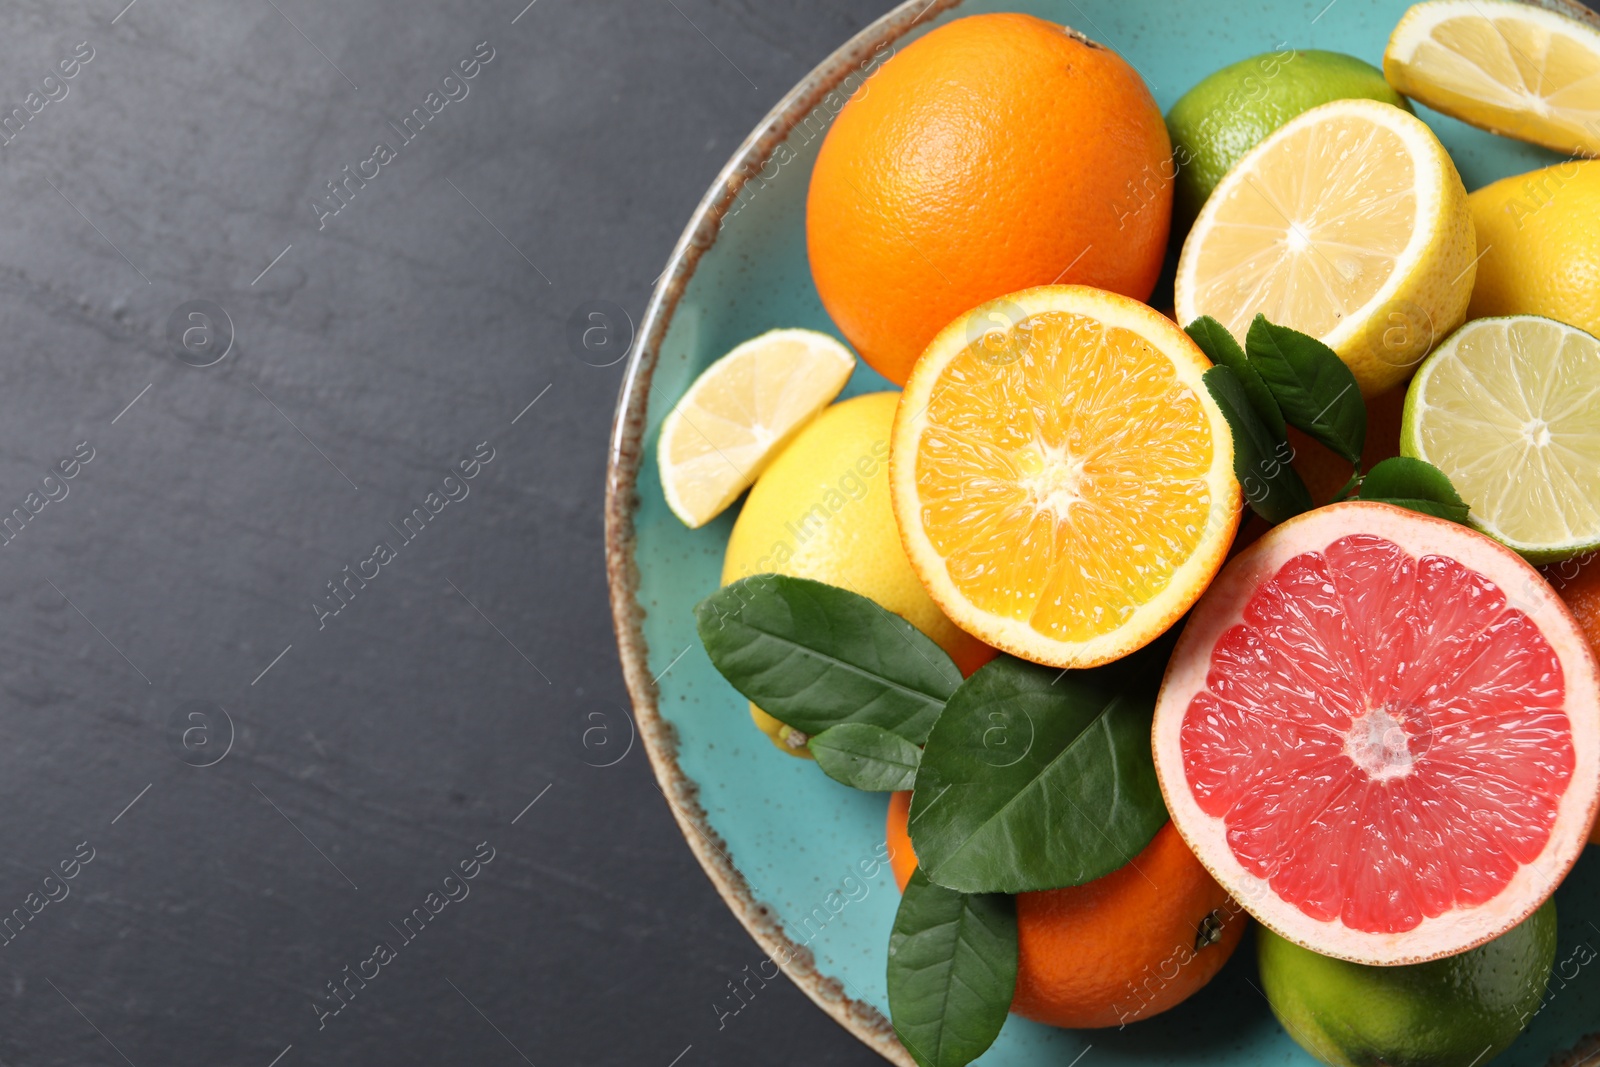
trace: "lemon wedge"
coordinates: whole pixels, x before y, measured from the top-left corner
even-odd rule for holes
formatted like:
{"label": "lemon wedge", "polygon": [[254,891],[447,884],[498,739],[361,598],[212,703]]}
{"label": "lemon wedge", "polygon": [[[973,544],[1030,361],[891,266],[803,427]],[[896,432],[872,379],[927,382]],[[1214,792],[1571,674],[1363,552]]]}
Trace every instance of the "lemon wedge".
{"label": "lemon wedge", "polygon": [[1600,30],[1580,21],[1534,5],[1506,0],[1432,0],[1411,7],[1392,33],[1383,61],[1385,76],[1395,89],[1441,112],[1478,127],[1566,153],[1600,156]]}
{"label": "lemon wedge", "polygon": [[703,371],[663,422],[658,444],[658,459],[664,496],[671,511],[691,529],[701,527],[726,509],[762,472],[783,447],[839,394],[855,367],[855,357],[843,344],[826,334],[804,329],[775,329],[743,343]]}

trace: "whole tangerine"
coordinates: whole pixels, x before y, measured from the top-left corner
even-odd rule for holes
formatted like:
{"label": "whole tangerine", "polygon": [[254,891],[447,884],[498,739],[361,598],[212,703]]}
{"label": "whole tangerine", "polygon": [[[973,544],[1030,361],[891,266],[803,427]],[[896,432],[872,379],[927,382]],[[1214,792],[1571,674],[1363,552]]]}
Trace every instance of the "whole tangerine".
{"label": "whole tangerine", "polygon": [[844,335],[874,370],[903,385],[915,360],[937,333],[957,316],[1003,294],[1050,283],[1090,285],[1145,301],[1153,290],[1163,263],[1170,221],[1174,172],[1169,137],[1160,111],[1139,73],[1114,52],[1061,25],[1021,13],[966,16],[935,29],[884,62],[842,108],[822,145],[811,178],[807,207],[807,242],[812,274],[822,302]]}
{"label": "whole tangerine", "polygon": [[[1110,1028],[1153,1016],[1176,1006],[1208,983],[1235,952],[1249,917],[1207,873],[1169,821],[1137,856],[1121,869],[1082,886],[1017,894],[1018,973],[1012,1011],[1036,1021],[1065,1028]],[[902,792],[891,795],[886,830],[891,867],[902,891],[917,865],[907,829],[911,793]]]}

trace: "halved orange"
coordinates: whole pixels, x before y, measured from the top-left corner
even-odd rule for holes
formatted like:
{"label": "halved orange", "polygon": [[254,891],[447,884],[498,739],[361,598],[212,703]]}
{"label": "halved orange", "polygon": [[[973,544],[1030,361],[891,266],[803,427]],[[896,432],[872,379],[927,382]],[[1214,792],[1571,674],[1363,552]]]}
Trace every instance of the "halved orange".
{"label": "halved orange", "polygon": [[1022,291],[982,305],[945,328],[918,359],[899,402],[891,445],[891,494],[906,554],[933,599],[956,624],[989,644],[1031,661],[1062,667],[1086,667],[1110,662],[1143,646],[1169,628],[1202,593],[1222,563],[1239,521],[1241,501],[1228,425],[1200,378],[1210,364],[1194,343],[1168,319],[1132,299],[1082,286],[1047,286]]}

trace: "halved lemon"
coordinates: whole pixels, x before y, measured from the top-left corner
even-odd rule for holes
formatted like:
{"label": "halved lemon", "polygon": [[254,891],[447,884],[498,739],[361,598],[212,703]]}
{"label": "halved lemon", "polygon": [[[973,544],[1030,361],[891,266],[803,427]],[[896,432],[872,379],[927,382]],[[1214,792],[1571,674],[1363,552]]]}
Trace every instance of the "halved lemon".
{"label": "halved lemon", "polygon": [[1545,8],[1508,0],[1432,0],[1411,7],[1392,33],[1383,61],[1385,76],[1395,89],[1441,112],[1478,127],[1566,153],[1600,156],[1600,30]]}
{"label": "halved lemon", "polygon": [[1546,563],[1600,549],[1600,339],[1567,324],[1534,315],[1473,320],[1446,340],[1424,364],[1407,393],[1400,443],[1402,453],[1440,467],[1469,506],[1472,524],[1535,563]]}
{"label": "halved lemon", "polygon": [[743,343],[704,370],[664,420],[658,444],[658,460],[664,496],[671,510],[690,528],[698,528],[722,512],[751,485],[783,447],[839,395],[855,367],[855,356],[841,343],[828,335],[805,329],[775,329]]}
{"label": "halved lemon", "polygon": [[909,560],[934,601],[956,624],[985,642],[1028,660],[1059,667],[1087,667],[1109,662],[1140,648],[1169,628],[1197,599],[1221,565],[1240,518],[1241,492],[1233,472],[1232,441],[1225,419],[1200,378],[1210,362],[1172,321],[1132,299],[1081,286],[1048,286],[1022,291],[983,305],[944,328],[915,364],[897,409],[890,454],[891,499]]}
{"label": "halved lemon", "polygon": [[1254,147],[1223,179],[1203,209],[1183,247],[1175,283],[1175,307],[1180,323],[1208,314],[1222,322],[1242,342],[1255,314],[1324,340],[1350,366],[1364,395],[1376,395],[1406,379],[1433,345],[1463,321],[1475,277],[1476,241],[1464,186],[1446,151],[1425,123],[1400,108],[1374,101],[1351,99],[1331,102],[1302,113]]}

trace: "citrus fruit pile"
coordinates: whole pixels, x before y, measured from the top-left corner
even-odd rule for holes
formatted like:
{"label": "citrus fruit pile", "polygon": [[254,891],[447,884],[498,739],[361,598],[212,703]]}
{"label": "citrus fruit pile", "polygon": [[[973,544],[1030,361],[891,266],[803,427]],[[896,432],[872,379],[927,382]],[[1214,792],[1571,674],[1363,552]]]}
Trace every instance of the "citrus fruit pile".
{"label": "citrus fruit pile", "polygon": [[[1560,14],[1512,0],[1427,0],[1404,15],[1376,66],[1352,56],[1287,48],[1222,67],[1161,114],[1136,69],[1100,42],[1028,14],[954,18],[898,50],[837,114],[811,173],[805,235],[815,289],[840,336],[781,327],[743,344],[706,370],[663,419],[657,452],[665,498],[688,527],[703,527],[749,490],[728,537],[722,582],[695,610],[704,649],[781,754],[807,757],[842,786],[890,794],[886,838],[903,894],[886,957],[890,1016],[907,1054],[928,1067],[967,1064],[991,1046],[1011,1012],[1061,1028],[1125,1027],[1181,1004],[1224,968],[1254,919],[1259,987],[1292,1037],[1324,1063],[1477,1067],[1510,1046],[1540,1006],[1557,951],[1554,895],[1592,838],[1600,795],[1600,166],[1576,159],[1471,192],[1413,100],[1483,128],[1572,154],[1600,154],[1600,31]],[[1168,252],[1176,254],[1172,318],[1147,307]],[[782,759],[763,743],[736,758]]]}

